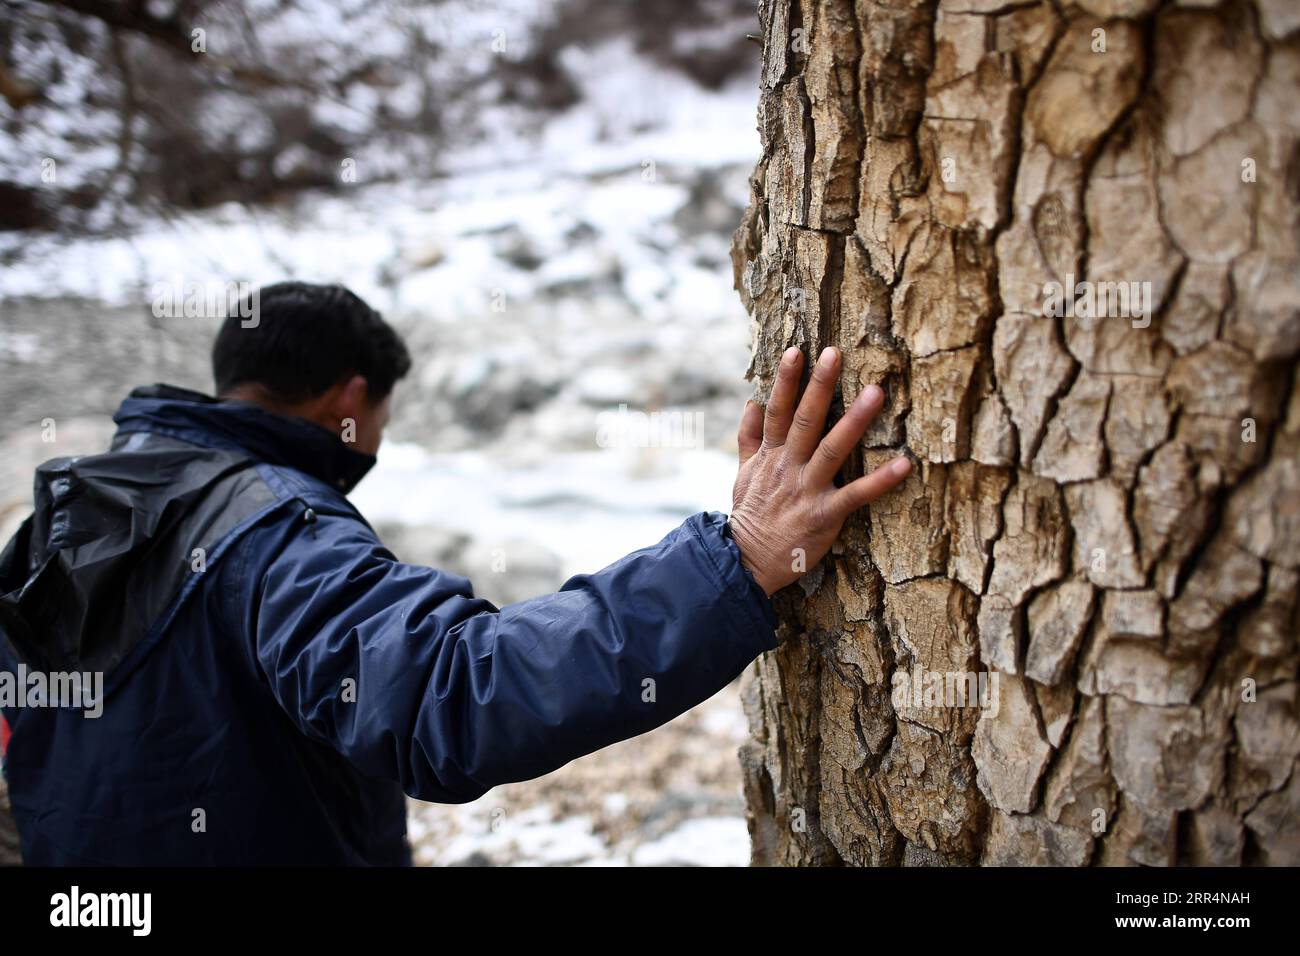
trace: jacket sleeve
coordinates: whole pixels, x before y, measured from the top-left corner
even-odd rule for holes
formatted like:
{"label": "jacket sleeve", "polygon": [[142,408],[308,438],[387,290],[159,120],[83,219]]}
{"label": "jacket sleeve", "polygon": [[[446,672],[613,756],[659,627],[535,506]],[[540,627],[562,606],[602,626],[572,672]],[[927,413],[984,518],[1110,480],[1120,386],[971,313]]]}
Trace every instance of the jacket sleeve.
{"label": "jacket sleeve", "polygon": [[497,609],[474,595],[466,578],[395,561],[367,526],[351,517],[321,515],[312,529],[297,531],[248,587],[252,651],[274,697],[305,734],[332,745],[364,773],[397,780],[412,797],[437,802],[465,802],[497,785],[536,777],[588,753],[663,724],[722,689],[758,654],[777,645],[771,603],[742,564],[718,512],[692,516],[654,546],[633,553],[597,573],[572,577],[559,592]]}

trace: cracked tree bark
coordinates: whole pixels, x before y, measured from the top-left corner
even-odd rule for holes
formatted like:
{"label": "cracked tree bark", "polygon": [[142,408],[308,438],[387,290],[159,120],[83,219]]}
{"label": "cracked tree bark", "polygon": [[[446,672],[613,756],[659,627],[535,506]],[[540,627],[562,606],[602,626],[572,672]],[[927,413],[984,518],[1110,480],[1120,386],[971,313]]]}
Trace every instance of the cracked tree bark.
{"label": "cracked tree bark", "polygon": [[[1300,864],[1297,583],[1300,578],[1300,108],[1300,7],[1283,0],[1029,0],[760,0],[764,52],[758,120],[764,150],[733,249],[737,286],[754,322],[751,377],[764,401],[784,347],[843,349],[842,402],[871,382],[884,386],[888,402],[845,474],[849,478],[905,449],[919,465],[904,485],[850,521],[830,556],[777,598],[784,642],[747,671],[744,696],[753,739],[741,751],[755,864]],[[985,708],[895,691],[951,674],[983,674],[998,691]],[[1149,293],[1147,311],[1112,296],[1121,281]],[[1049,307],[1053,281],[1066,289],[1067,309]]]}

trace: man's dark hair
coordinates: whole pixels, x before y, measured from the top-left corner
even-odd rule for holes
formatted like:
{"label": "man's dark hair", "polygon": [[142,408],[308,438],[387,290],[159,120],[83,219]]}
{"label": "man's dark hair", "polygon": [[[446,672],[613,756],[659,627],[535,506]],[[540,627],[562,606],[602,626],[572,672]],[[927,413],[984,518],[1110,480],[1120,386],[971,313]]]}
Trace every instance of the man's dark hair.
{"label": "man's dark hair", "polygon": [[400,336],[378,313],[348,289],[338,285],[320,285],[294,281],[273,284],[246,298],[238,310],[225,319],[213,345],[213,371],[218,396],[243,383],[263,386],[277,400],[292,403],[318,396],[340,381],[354,374],[364,376],[371,401],[381,401],[410,369],[410,356]]}

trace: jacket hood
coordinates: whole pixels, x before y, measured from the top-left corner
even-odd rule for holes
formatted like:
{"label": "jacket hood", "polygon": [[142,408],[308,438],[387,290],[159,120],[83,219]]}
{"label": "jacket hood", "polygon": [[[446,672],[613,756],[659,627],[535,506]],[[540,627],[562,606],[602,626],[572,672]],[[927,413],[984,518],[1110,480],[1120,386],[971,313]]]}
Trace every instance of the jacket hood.
{"label": "jacket hood", "polygon": [[0,631],[21,660],[46,670],[113,670],[146,634],[197,570],[194,554],[204,561],[226,534],[274,497],[254,468],[259,462],[296,468],[346,493],[373,466],[374,457],[351,450],[332,433],[310,422],[278,416],[245,402],[220,401],[196,392],[158,385],[134,390],[114,415],[119,428],[108,454],[54,459],[38,467],[34,485],[35,510],[0,554]]}
{"label": "jacket hood", "polygon": [[142,432],[166,435],[201,445],[245,454],[267,464],[288,466],[321,480],[346,494],[374,467],[376,457],[350,448],[336,435],[311,421],[274,414],[252,403],[234,400],[221,400],[190,390],[162,384],[133,389],[114,416],[119,436]]}

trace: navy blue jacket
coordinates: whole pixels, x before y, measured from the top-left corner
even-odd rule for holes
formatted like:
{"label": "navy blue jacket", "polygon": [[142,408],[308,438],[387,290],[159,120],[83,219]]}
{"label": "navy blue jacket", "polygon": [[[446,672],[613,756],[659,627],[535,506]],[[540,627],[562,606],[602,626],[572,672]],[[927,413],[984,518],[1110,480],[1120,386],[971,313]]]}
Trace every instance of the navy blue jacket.
{"label": "navy blue jacket", "polygon": [[103,673],[102,715],[68,707],[5,707],[12,732],[4,762],[25,861],[30,864],[408,864],[403,795],[449,804],[474,800],[494,786],[547,773],[572,759],[657,727],[714,694],[776,640],[773,607],[742,563],[720,513],[695,514],[659,542],[592,574],[574,576],[559,592],[499,609],[474,594],[466,578],[397,561],[344,496],[374,462],[312,423],[164,385],[134,390],[115,415],[119,429],[108,454],[48,462],[37,472],[35,511],[0,557],[0,663],[8,670]]}

